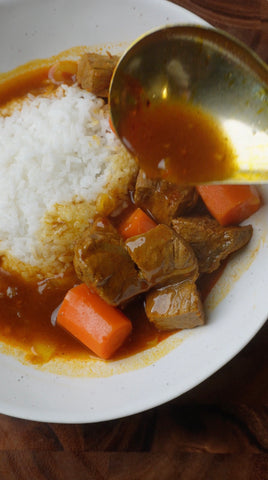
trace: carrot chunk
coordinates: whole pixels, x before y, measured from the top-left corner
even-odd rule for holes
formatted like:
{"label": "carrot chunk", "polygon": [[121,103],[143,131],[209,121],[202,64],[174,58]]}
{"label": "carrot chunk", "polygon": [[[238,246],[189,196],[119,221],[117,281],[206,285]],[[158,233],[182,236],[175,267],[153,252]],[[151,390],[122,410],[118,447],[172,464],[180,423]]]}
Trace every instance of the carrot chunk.
{"label": "carrot chunk", "polygon": [[101,358],[106,359],[110,358],[117,349],[121,346],[132,330],[132,325],[130,320],[118,309],[108,304],[85,284],[81,284],[68,291],[62,303],[57,316],[57,324],[64,328]]}
{"label": "carrot chunk", "polygon": [[212,215],[222,226],[237,224],[240,223],[258,210],[261,205],[261,199],[258,191],[256,187],[248,185],[199,185],[197,189],[205,204]]}
{"label": "carrot chunk", "polygon": [[157,225],[141,208],[136,208],[121,224],[118,229],[119,232],[124,239],[126,239],[136,235],[142,234],[148,231],[153,228]]}

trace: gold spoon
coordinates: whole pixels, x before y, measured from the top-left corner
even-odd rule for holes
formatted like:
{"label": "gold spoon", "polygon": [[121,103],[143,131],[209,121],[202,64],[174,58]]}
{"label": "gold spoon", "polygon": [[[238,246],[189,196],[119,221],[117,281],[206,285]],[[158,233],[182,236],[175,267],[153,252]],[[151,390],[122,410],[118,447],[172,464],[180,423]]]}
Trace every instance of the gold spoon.
{"label": "gold spoon", "polygon": [[[124,144],[137,158],[141,166],[146,168],[146,158],[152,152],[154,143],[157,146],[151,156],[158,157],[150,163],[154,176],[161,175],[182,183],[264,183],[268,181],[268,67],[262,60],[243,44],[222,31],[206,27],[174,25],[165,27],[145,34],[132,44],[121,58],[114,72],[110,86],[109,99],[112,122],[119,137]],[[196,160],[195,167],[190,166],[191,145],[200,141],[199,135],[202,122],[196,124],[191,139],[183,146],[183,139],[191,135],[183,130],[185,125],[192,125],[193,115],[183,118],[178,112],[171,117],[167,107],[163,118],[163,107],[171,106],[182,108],[182,113],[197,111],[196,119],[202,120],[202,113],[214,121],[224,140],[221,152],[210,152],[213,157],[210,162],[205,158]],[[156,114],[162,122],[162,143],[160,146],[159,131],[152,126],[156,121]],[[203,124],[203,132],[210,132],[202,145],[195,150],[198,154],[214,134]],[[177,135],[171,132],[175,120],[183,119],[178,124],[177,131],[184,132],[179,141]],[[174,175],[174,159],[171,154],[176,149],[177,170]],[[179,150],[187,153],[188,146],[190,154],[184,162]],[[219,162],[213,171],[213,163],[217,163],[217,157],[226,168],[219,168]],[[151,134],[152,143],[147,141]],[[164,156],[164,143],[167,150]],[[183,170],[185,175],[179,176]],[[153,113],[150,118],[148,112]]]}

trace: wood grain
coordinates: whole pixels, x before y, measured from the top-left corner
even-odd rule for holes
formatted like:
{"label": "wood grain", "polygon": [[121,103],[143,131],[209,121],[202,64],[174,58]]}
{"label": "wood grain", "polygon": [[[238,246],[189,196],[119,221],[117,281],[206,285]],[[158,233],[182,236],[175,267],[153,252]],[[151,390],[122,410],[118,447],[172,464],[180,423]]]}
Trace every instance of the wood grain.
{"label": "wood grain", "polygon": [[267,0],[214,0],[175,0],[173,2],[189,10],[203,18],[214,26],[222,29],[231,34],[252,48],[263,60],[268,61],[268,4]]}
{"label": "wood grain", "polygon": [[[0,480],[52,479],[77,480],[93,479],[100,480],[176,480],[268,480],[268,357],[267,353],[268,337],[267,323],[245,349],[222,369],[193,390],[167,404],[149,411],[117,420],[95,424],[73,425],[47,424],[22,420],[0,415]],[[254,49],[264,60],[268,62],[268,0],[183,0],[174,2],[201,16],[213,25],[228,31]]]}

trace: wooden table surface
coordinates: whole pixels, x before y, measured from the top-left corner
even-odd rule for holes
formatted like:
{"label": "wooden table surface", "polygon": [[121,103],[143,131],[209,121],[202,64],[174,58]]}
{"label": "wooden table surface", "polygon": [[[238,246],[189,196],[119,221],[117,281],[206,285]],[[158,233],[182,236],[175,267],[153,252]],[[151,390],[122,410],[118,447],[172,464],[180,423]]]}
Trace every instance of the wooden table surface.
{"label": "wooden table surface", "polygon": [[[87,479],[106,480],[171,480],[175,479],[192,480],[268,480],[268,358],[267,353],[268,325],[266,325],[240,354],[218,372],[199,386],[179,398],[152,410],[126,418],[97,424],[72,425],[48,424],[22,420],[0,415],[0,480],[48,479],[81,480]],[[249,45],[267,62],[268,58],[268,0],[180,0],[174,2],[201,16],[212,24],[229,32]]]}

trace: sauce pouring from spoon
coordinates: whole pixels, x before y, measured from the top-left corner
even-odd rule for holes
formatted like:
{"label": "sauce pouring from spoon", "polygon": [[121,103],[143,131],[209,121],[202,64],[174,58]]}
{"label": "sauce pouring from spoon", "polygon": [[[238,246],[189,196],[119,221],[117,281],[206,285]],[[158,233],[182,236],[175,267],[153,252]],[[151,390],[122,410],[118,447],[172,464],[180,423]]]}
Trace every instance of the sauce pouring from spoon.
{"label": "sauce pouring from spoon", "polygon": [[120,60],[114,72],[110,87],[109,98],[111,118],[115,129],[122,142],[137,159],[141,167],[152,177],[161,177],[174,182],[184,184],[217,183],[268,183],[268,66],[244,45],[221,31],[203,27],[174,25],[149,32],[132,44]]}

